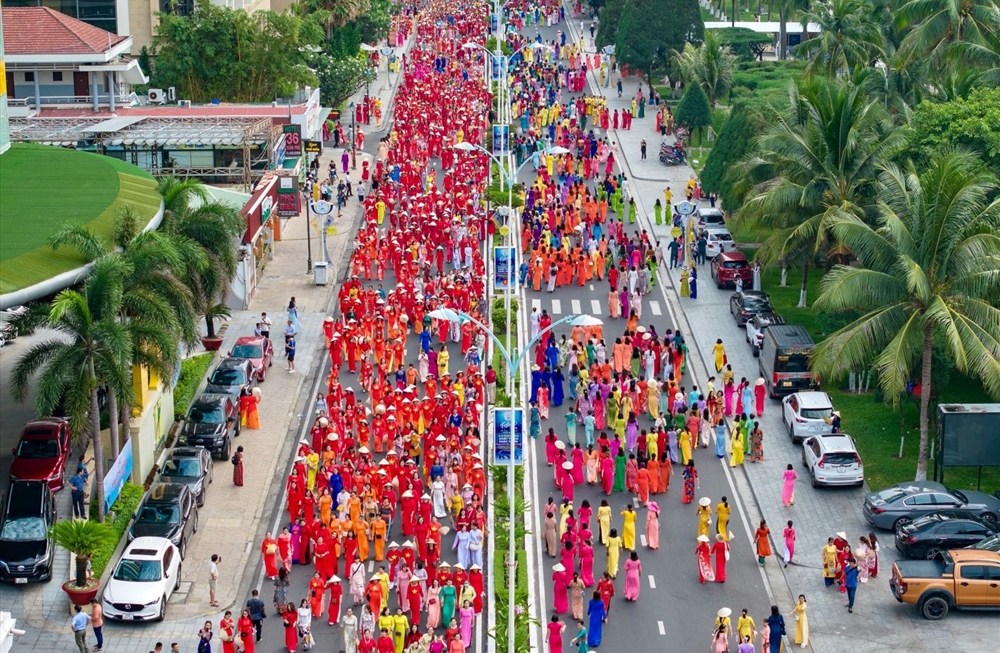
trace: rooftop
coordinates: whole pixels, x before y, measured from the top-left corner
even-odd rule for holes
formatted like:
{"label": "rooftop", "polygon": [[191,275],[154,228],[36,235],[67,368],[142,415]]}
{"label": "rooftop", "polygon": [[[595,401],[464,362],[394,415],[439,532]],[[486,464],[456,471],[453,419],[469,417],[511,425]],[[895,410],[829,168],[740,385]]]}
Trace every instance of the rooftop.
{"label": "rooftop", "polygon": [[119,36],[88,24],[47,7],[2,7],[3,37],[5,56],[66,54],[73,55],[92,55],[105,53],[131,37]]}

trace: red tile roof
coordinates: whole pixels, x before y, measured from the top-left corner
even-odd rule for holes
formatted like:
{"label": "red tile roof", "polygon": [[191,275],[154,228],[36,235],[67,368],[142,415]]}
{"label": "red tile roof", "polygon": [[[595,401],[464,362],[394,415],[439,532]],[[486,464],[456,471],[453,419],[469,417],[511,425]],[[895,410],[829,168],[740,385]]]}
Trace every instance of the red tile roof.
{"label": "red tile roof", "polygon": [[9,55],[46,54],[74,54],[89,55],[103,53],[128,38],[105,31],[47,7],[2,7],[4,52]]}
{"label": "red tile roof", "polygon": [[[100,113],[95,113],[90,109],[43,107],[38,116],[44,118],[74,118],[79,117],[94,118],[120,116],[143,116],[153,118],[174,118],[178,119],[202,117],[246,117],[250,118],[269,117],[279,120],[283,118],[287,121],[290,108],[286,105],[275,107],[268,105],[243,105],[223,104],[221,105],[197,105],[190,107],[145,105],[140,107],[116,106],[115,114],[108,113],[106,105],[102,105]],[[291,115],[300,115],[305,113],[307,107],[303,103],[291,107]]]}

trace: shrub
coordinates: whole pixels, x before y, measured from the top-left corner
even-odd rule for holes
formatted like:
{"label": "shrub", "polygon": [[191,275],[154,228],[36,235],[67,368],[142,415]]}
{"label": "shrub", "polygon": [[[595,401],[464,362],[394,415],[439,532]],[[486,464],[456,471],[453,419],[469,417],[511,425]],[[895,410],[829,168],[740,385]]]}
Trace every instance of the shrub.
{"label": "shrub", "polygon": [[214,353],[205,353],[183,360],[181,364],[181,370],[178,381],[174,389],[174,417],[176,421],[184,417],[198,387],[205,376],[214,358]]}

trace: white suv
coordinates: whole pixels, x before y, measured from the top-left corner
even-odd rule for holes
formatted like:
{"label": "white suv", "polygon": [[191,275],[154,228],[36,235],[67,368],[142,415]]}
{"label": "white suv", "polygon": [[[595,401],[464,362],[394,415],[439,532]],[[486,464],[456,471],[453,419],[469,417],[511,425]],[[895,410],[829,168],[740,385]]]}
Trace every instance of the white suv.
{"label": "white suv", "polygon": [[105,618],[122,621],[162,621],[165,614],[166,604],[171,594],[179,587],[181,570],[180,554],[177,548],[169,539],[158,537],[139,537],[129,543],[103,593],[102,602]]}
{"label": "white suv", "polygon": [[809,437],[802,445],[802,461],[809,471],[812,487],[824,485],[848,485],[861,486],[864,482],[864,468],[852,438],[848,434],[839,433]]}
{"label": "white suv", "polygon": [[828,434],[833,432],[832,421],[834,410],[831,399],[827,393],[819,391],[805,391],[791,394],[782,400],[782,420],[786,427],[793,443],[799,443],[807,436]]}

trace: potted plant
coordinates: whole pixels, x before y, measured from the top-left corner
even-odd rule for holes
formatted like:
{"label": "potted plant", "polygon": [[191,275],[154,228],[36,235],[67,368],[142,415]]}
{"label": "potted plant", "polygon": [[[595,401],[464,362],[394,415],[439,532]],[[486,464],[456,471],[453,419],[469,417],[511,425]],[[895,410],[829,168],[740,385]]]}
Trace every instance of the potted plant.
{"label": "potted plant", "polygon": [[219,351],[223,342],[223,338],[217,335],[215,329],[215,323],[216,319],[228,318],[232,316],[230,310],[223,302],[206,306],[204,311],[207,333],[205,337],[200,339],[206,351]]}
{"label": "potted plant", "polygon": [[75,578],[63,584],[62,588],[75,605],[86,605],[99,592],[99,580],[88,578],[87,567],[88,559],[100,551],[105,546],[115,542],[115,534],[106,526],[98,522],[79,519],[68,519],[57,522],[52,529],[52,535],[57,545],[75,554]]}

